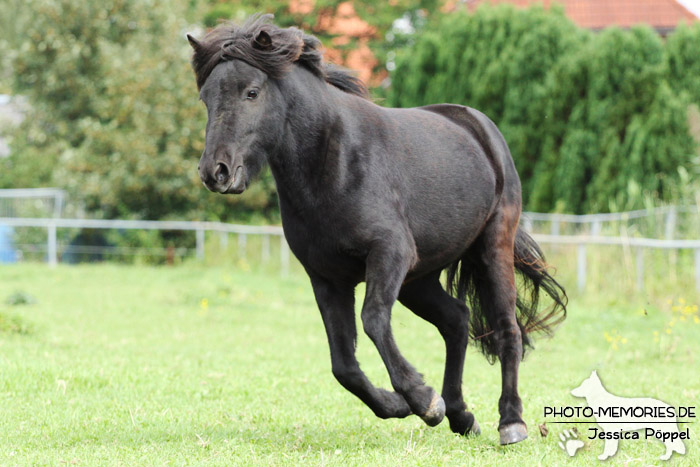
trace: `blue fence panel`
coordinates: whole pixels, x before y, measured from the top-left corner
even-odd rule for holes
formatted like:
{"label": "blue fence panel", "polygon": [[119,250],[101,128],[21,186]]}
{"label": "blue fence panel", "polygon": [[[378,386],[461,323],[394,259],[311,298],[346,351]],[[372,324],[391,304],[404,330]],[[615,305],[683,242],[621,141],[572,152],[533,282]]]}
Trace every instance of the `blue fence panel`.
{"label": "blue fence panel", "polygon": [[13,238],[13,230],[11,227],[4,225],[0,225],[0,263],[13,263],[17,262],[17,253],[14,247]]}

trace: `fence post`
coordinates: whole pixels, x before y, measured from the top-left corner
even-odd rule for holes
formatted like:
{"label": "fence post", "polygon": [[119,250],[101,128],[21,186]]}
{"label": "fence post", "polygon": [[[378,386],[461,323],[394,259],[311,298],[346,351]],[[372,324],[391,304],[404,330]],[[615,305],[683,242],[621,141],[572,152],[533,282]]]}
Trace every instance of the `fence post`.
{"label": "fence post", "polygon": [[699,293],[700,291],[700,248],[694,250],[695,268],[695,275],[696,289]]}
{"label": "fence post", "polygon": [[228,248],[228,244],[229,234],[227,231],[220,231],[219,234],[220,250],[224,251]]}
{"label": "fence post", "polygon": [[533,229],[533,224],[532,220],[528,218],[524,218],[523,221],[523,226],[524,230],[528,233],[532,233]]}
{"label": "fence post", "polygon": [[584,291],[586,284],[586,271],[587,267],[586,262],[586,244],[579,244],[577,247],[577,285],[579,291]]}
{"label": "fence post", "polygon": [[58,264],[57,241],[57,229],[56,224],[52,222],[48,225],[47,230],[48,243],[47,246],[47,259],[49,266],[54,267]]}
{"label": "fence post", "polygon": [[591,235],[594,236],[599,236],[601,232],[602,228],[601,222],[600,220],[596,220],[592,222]]}
{"label": "fence post", "polygon": [[644,251],[642,247],[636,247],[636,291],[642,291],[644,287],[644,258],[643,251]]}
{"label": "fence post", "polygon": [[196,230],[196,256],[198,260],[204,260],[205,254],[205,232],[200,226]]}
{"label": "fence post", "polygon": [[282,275],[287,276],[289,272],[289,268],[290,256],[289,246],[284,235],[280,235],[280,255],[282,270]]}
{"label": "fence post", "polygon": [[666,217],[665,228],[665,238],[671,240],[669,239],[673,239],[675,230],[676,218],[676,206],[671,206],[668,212]]}
{"label": "fence post", "polygon": [[551,235],[555,236],[559,236],[560,232],[560,221],[557,215],[552,219],[551,224]]}

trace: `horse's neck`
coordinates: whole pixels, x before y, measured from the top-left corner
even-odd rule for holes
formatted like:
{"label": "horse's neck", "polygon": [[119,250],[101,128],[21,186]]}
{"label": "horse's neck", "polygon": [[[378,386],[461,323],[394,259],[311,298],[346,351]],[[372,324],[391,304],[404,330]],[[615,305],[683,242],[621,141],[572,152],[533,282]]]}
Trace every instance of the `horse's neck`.
{"label": "horse's neck", "polygon": [[[276,182],[280,200],[299,212],[309,209],[325,198],[326,192],[333,190],[333,182],[327,178],[326,164],[329,157],[339,157],[340,153],[336,134],[337,126],[346,122],[354,116],[341,110],[343,98],[342,91],[331,88],[325,83],[312,76],[301,76],[285,85],[284,95],[293,102],[291,114],[287,116],[287,121],[284,137],[279,148],[269,161]],[[312,89],[306,88],[311,82]]]}

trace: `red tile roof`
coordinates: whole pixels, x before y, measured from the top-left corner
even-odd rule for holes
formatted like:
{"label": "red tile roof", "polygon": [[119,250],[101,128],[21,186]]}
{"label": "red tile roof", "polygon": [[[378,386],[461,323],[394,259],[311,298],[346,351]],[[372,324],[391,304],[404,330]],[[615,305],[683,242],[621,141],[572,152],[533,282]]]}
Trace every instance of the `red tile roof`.
{"label": "red tile roof", "polygon": [[543,5],[547,8],[554,4],[563,5],[566,15],[579,26],[594,29],[601,29],[608,26],[614,25],[626,27],[641,23],[647,24],[658,29],[673,29],[683,20],[688,23],[699,20],[696,16],[675,0],[560,0],[556,1],[546,0],[474,0],[466,2],[472,8],[483,3],[497,4],[502,3],[509,3],[521,7],[525,7],[538,4]]}

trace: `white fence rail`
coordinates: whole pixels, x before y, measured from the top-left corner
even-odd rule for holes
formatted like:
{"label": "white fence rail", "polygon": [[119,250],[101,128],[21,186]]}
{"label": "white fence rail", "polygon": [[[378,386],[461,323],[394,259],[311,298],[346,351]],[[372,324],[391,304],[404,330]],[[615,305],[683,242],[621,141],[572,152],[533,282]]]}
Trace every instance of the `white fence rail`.
{"label": "white fence rail", "polygon": [[[181,231],[194,231],[196,240],[196,258],[203,260],[205,256],[205,232],[219,232],[222,236],[222,245],[227,239],[227,234],[238,234],[239,247],[245,247],[246,235],[261,235],[263,239],[263,258],[269,257],[269,236],[276,236],[280,238],[280,258],[283,274],[288,273],[290,261],[290,252],[281,227],[271,226],[253,226],[211,222],[117,220],[43,218],[0,218],[0,224],[15,227],[37,227],[47,229],[47,261],[52,266],[58,264],[57,229],[62,228],[95,229],[129,229]],[[689,250],[694,251],[694,272],[696,287],[700,292],[700,240],[680,240],[579,235],[572,236],[531,234],[538,243],[557,245],[575,245],[577,249],[577,285],[580,291],[585,288],[587,272],[587,245],[616,245],[631,248],[636,252],[636,284],[638,289],[642,289],[644,276],[643,253],[644,249]],[[593,216],[611,216],[606,214]]]}
{"label": "white fence rail", "polygon": [[698,213],[698,206],[664,206],[648,209],[611,213],[577,214],[545,213],[527,212],[523,212],[523,216],[535,220],[549,221],[556,220],[564,222],[581,223],[587,223],[611,221],[623,221],[632,219],[643,218],[658,213],[662,213],[666,214],[671,213],[687,212]]}
{"label": "white fence rail", "polygon": [[592,236],[600,236],[605,224],[618,223],[626,224],[634,220],[640,220],[651,217],[663,218],[663,238],[672,239],[676,237],[679,215],[684,214],[693,215],[695,219],[700,218],[700,206],[665,206],[654,208],[616,213],[603,213],[578,215],[570,214],[523,212],[521,218],[521,223],[528,232],[533,232],[534,222],[549,223],[550,235],[560,235],[562,225],[575,224],[585,229]]}
{"label": "white fence rail", "polygon": [[585,289],[587,272],[586,245],[614,245],[634,248],[636,253],[636,288],[640,291],[643,287],[644,272],[643,261],[643,249],[688,250],[694,250],[694,273],[696,288],[700,292],[700,240],[678,240],[656,239],[629,237],[585,236],[571,236],[532,234],[533,238],[540,244],[571,245],[577,246],[577,286],[579,290]]}
{"label": "white fence rail", "polygon": [[[0,225],[5,225],[13,227],[38,227],[47,229],[47,262],[52,266],[58,265],[58,253],[57,228],[97,229],[183,231],[195,231],[195,249],[197,258],[203,260],[205,256],[205,231],[217,232],[223,235],[238,234],[239,246],[245,245],[247,235],[261,235],[268,240],[263,240],[263,257],[269,256],[269,236],[275,236],[280,237],[280,259],[284,275],[289,271],[290,252],[281,227],[273,226],[255,226],[231,224],[214,222],[124,220],[41,218],[0,218]],[[222,236],[222,243],[226,242]]]}

